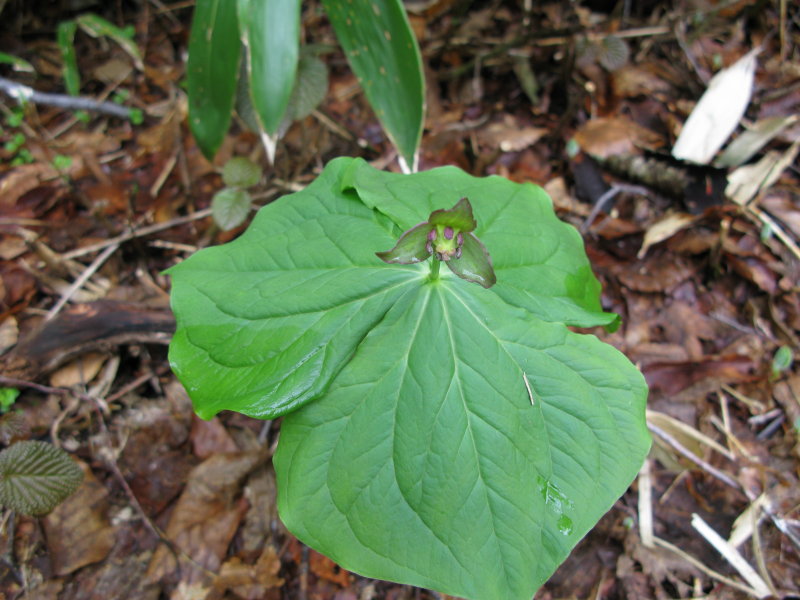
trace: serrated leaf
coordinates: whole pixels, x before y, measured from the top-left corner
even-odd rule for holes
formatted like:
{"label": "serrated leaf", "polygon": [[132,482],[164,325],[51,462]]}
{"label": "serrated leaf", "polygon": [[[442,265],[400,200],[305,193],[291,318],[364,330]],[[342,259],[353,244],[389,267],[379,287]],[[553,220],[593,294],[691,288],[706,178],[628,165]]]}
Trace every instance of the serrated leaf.
{"label": "serrated leaf", "polygon": [[250,88],[253,105],[263,128],[269,135],[275,135],[286,113],[297,72],[300,36],[300,0],[249,0],[240,5],[240,14],[247,13],[246,19],[240,25],[248,51],[248,64]]}
{"label": "serrated leaf", "polygon": [[48,512],[70,495],[78,488],[83,478],[83,472],[67,453],[48,443],[36,441],[22,441],[0,452],[0,504],[19,512],[30,515],[40,515]]}
{"label": "serrated leaf", "polygon": [[387,134],[409,166],[414,165],[417,148],[421,137],[424,115],[424,80],[419,49],[401,0],[323,0],[323,5],[350,64],[364,90],[366,96]]}
{"label": "serrated leaf", "polygon": [[261,169],[252,161],[245,157],[234,157],[227,161],[223,168],[222,177],[224,184],[229,187],[238,187],[245,188],[253,186],[257,184],[261,177]]}
{"label": "serrated leaf", "polygon": [[187,68],[187,84],[189,103],[189,126],[204,156],[211,159],[219,148],[230,124],[236,91],[241,49],[236,13],[236,4],[225,0],[197,0],[194,13],[189,43],[189,54]]}
{"label": "serrated leaf", "polygon": [[292,120],[300,120],[312,113],[323,100],[328,90],[328,72],[326,64],[316,56],[302,51],[298,64],[297,76],[289,104]]}
{"label": "serrated leaf", "polygon": [[627,43],[622,39],[614,35],[610,35],[603,38],[598,45],[598,62],[605,68],[610,71],[614,71],[624,66],[628,61],[630,52]]}
{"label": "serrated leaf", "polygon": [[[620,353],[591,336],[572,333],[566,324],[599,325],[614,318],[600,311],[597,285],[575,230],[556,219],[550,201],[539,188],[497,178],[474,178],[452,167],[406,176],[375,171],[360,159],[337,159],[307,189],[263,207],[245,234],[227,245],[203,250],[173,269],[172,304],[178,323],[169,358],[202,417],[227,408],[266,418],[285,414],[276,460],[281,518],[298,538],[360,574],[433,588],[466,598],[528,600],[584,534],[628,487],[650,446],[643,410],[647,392],[642,376]],[[485,244],[495,263],[498,283],[488,290],[462,280],[444,269],[433,279],[426,264],[385,264],[374,255],[436,210],[448,207],[468,196],[477,226],[474,233]]]}
{"label": "serrated leaf", "polygon": [[251,202],[250,194],[245,190],[238,188],[224,188],[215,194],[212,200],[212,215],[215,221],[220,228],[226,231],[239,226],[245,221],[250,210]]}

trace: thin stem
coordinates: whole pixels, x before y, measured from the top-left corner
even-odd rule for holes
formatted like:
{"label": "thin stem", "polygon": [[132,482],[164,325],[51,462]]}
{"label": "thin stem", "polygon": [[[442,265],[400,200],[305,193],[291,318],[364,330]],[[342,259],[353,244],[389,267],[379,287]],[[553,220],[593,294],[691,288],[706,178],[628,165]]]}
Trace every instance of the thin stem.
{"label": "thin stem", "polygon": [[440,263],[442,262],[432,255],[431,259],[430,280],[433,281],[437,280],[439,277]]}

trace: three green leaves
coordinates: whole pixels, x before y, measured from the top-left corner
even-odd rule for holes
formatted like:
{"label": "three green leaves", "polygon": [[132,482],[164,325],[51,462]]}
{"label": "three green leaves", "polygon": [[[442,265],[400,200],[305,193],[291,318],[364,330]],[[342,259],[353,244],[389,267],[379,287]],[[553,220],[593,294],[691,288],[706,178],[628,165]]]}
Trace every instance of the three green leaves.
{"label": "three green leaves", "polygon": [[[190,127],[203,153],[210,159],[216,153],[230,124],[233,108],[252,107],[252,115],[241,114],[246,121],[255,121],[264,133],[274,139],[279,138],[288,117],[296,117],[295,111],[305,95],[318,99],[317,92],[303,93],[305,88],[319,87],[313,79],[322,80],[323,90],[327,85],[324,67],[319,61],[309,61],[300,46],[301,4],[299,0],[197,0],[190,39],[187,72]],[[413,165],[422,131],[424,107],[424,81],[419,50],[401,0],[323,0],[323,5],[347,58],[380,122],[408,165]]]}
{"label": "three green leaves", "polygon": [[[599,285],[592,274],[577,231],[557,219],[543,190],[494,177],[479,179],[448,167],[408,176],[378,172],[359,159],[339,159],[332,162],[309,188],[263,207],[246,233],[232,243],[202,251],[170,270],[178,326],[169,357],[202,417],[227,409],[266,419],[285,414],[274,462],[279,482],[279,512],[287,527],[303,541],[354,572],[479,599],[529,599],[575,545],[626,489],[641,465],[650,443],[644,420],[646,387],[640,374],[619,352],[591,336],[572,333],[567,326],[611,325],[615,318],[599,307]],[[466,256],[468,235],[476,240],[496,282],[490,286],[451,269],[432,279],[425,258],[455,264]]]}

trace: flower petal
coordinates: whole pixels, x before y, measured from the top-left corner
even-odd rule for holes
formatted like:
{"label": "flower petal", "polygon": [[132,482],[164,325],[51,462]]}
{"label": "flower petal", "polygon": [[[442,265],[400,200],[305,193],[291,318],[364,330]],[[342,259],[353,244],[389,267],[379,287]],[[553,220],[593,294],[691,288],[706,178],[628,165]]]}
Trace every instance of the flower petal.
{"label": "flower petal", "polygon": [[465,233],[473,231],[476,227],[477,223],[474,218],[471,205],[468,199],[465,197],[460,200],[449,210],[441,209],[432,212],[429,217],[429,223],[433,225],[442,225]]}
{"label": "flower petal", "polygon": [[461,248],[461,256],[450,260],[446,263],[452,272],[462,279],[479,284],[485,288],[489,288],[497,282],[490,257],[485,247],[480,240],[471,233],[464,235],[464,242]]}
{"label": "flower petal", "polygon": [[397,243],[391,250],[382,252],[376,252],[377,256],[386,263],[395,264],[411,264],[423,261],[429,257],[431,252],[426,246],[428,243],[428,234],[434,228],[429,222],[423,222],[406,231],[399,239]]}

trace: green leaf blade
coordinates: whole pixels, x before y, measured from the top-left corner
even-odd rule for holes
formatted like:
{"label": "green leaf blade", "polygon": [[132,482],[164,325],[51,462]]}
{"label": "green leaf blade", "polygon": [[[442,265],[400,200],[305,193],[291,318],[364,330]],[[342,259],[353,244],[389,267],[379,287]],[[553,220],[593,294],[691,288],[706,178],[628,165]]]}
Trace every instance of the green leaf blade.
{"label": "green leaf blade", "polygon": [[36,441],[19,442],[0,452],[0,504],[28,515],[38,515],[47,513],[76,490],[83,479],[83,473],[78,465],[62,450],[48,443]]}
{"label": "green leaf blade", "polygon": [[75,96],[79,94],[80,90],[80,77],[77,64],[77,60],[74,42],[74,37],[77,30],[77,25],[75,21],[64,21],[58,24],[57,35],[57,43],[62,57],[63,65],[63,75],[67,92],[71,95]]}
{"label": "green leaf blade", "polygon": [[169,271],[173,278],[172,307],[179,325],[170,348],[170,362],[189,392],[199,415],[209,418],[224,408],[267,419],[302,405],[323,391],[366,333],[380,320],[403,287],[426,276],[422,268],[388,267],[375,256],[373,248],[389,247],[393,241],[388,224],[356,199],[332,191],[345,160],[332,163],[321,177],[306,190],[271,203],[259,211],[249,229],[236,241],[198,253]]}
{"label": "green leaf blade", "polygon": [[241,24],[249,51],[249,60],[250,88],[254,107],[265,131],[272,136],[276,134],[287,111],[298,68],[300,35],[300,12],[301,4],[299,0],[249,0],[247,20]]}
{"label": "green leaf blade", "polygon": [[[621,372],[600,376],[601,390],[583,384],[577,394],[570,391],[575,379],[598,380],[598,373],[572,367],[596,341],[567,332],[563,327],[531,319],[524,335],[494,330],[522,312],[503,307],[490,293],[455,280],[426,286],[403,297],[365,341],[323,398],[286,417],[275,462],[279,483],[279,512],[287,527],[308,544],[361,574],[435,589],[466,598],[529,599],[585,533],[612,504],[634,477],[650,443],[644,421],[645,388],[641,375],[612,349],[610,363]],[[547,399],[531,403],[522,377],[523,367]],[[618,434],[633,421],[632,442],[613,442]],[[634,404],[633,415],[617,426],[613,418]]]}
{"label": "green leaf blade", "polygon": [[349,62],[378,118],[389,137],[409,166],[414,165],[416,152],[421,138],[424,116],[424,80],[420,52],[402,3],[398,0],[323,0],[323,4]]}
{"label": "green leaf blade", "polygon": [[197,0],[189,42],[189,55],[187,67],[187,82],[189,102],[189,122],[191,130],[203,154],[210,160],[219,148],[230,124],[235,97],[241,50],[235,3],[222,0]]}

